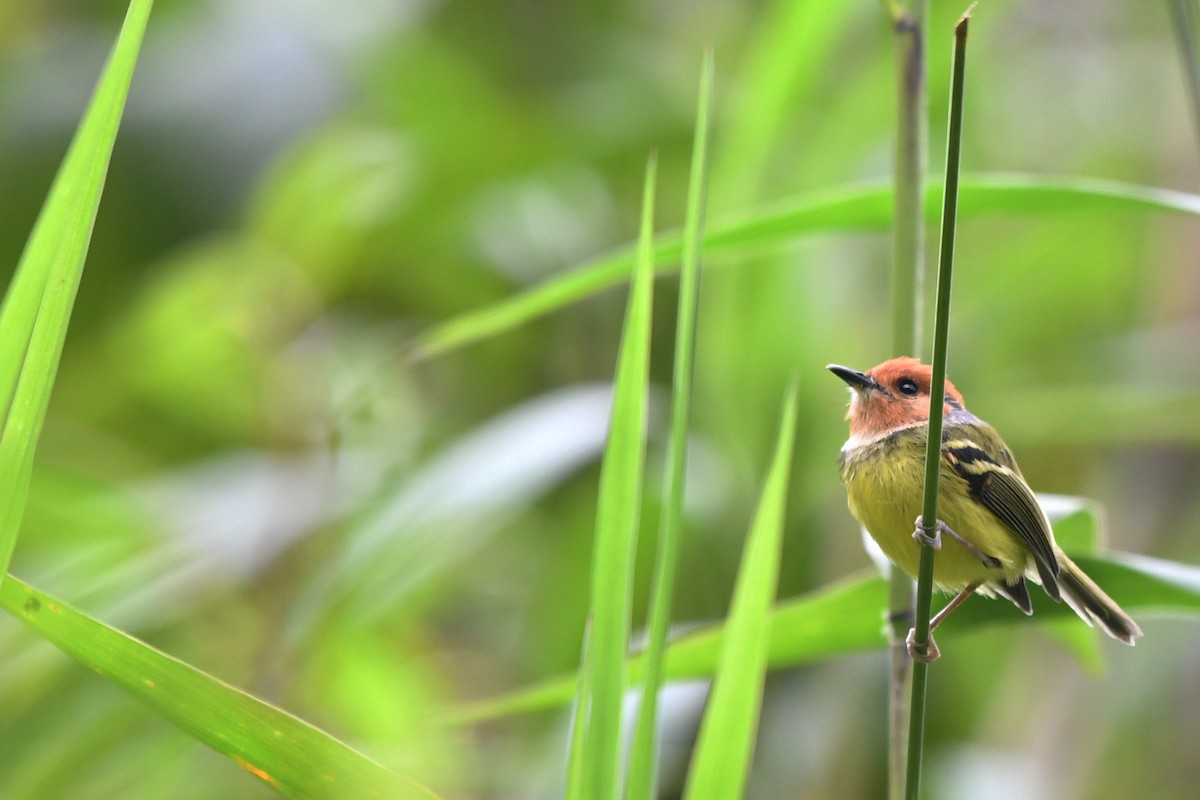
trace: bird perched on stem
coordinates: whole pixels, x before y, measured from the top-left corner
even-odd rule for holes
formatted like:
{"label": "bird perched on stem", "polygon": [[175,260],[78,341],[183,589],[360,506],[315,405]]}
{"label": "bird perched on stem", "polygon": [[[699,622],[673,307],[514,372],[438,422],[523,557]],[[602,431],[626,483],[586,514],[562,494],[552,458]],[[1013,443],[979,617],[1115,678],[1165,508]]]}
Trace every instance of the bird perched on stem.
{"label": "bird perched on stem", "polygon": [[[993,428],[967,411],[960,393],[946,381],[935,548],[934,586],[957,595],[931,622],[931,630],[972,593],[1006,597],[1026,614],[1033,613],[1026,578],[1040,584],[1054,601],[1065,601],[1089,626],[1096,623],[1113,638],[1131,645],[1142,633],[1137,624],[1056,545],[1049,522],[1022,475],[1011,452]],[[852,397],[847,415],[851,433],[840,453],[841,474],[850,509],[888,558],[911,576],[917,575],[920,556],[919,538],[927,534],[919,516],[922,510],[932,368],[912,358],[895,358],[863,373],[837,364],[827,368],[849,385]],[[938,656],[931,638],[929,661]],[[910,655],[916,655],[910,634]]]}

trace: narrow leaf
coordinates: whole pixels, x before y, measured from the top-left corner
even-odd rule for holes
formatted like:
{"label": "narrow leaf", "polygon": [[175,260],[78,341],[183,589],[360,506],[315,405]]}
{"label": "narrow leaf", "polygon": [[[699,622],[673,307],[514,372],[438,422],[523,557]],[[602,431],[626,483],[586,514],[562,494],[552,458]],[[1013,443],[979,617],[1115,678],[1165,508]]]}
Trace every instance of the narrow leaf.
{"label": "narrow leaf", "polygon": [[[831,658],[885,648],[886,640],[883,616],[887,591],[884,579],[874,575],[854,578],[781,603],[773,611],[768,662],[772,669],[790,668]],[[1127,611],[1140,619],[1147,615],[1200,619],[1200,567],[1141,556],[1112,553],[1102,557],[1071,553],[1072,559]],[[953,613],[938,630],[939,641],[950,641],[985,625],[1032,625],[1051,620],[1078,620],[1071,608],[1036,595],[1034,616],[1028,618],[1007,602],[974,596]],[[575,686],[574,676],[564,676],[511,694],[463,707],[454,717],[455,722],[468,722],[557,707],[569,701]],[[724,633],[724,625],[710,625],[680,637],[669,646],[664,670],[669,680],[682,680],[712,676]],[[630,664],[633,676],[639,674],[640,660],[635,658]]]}
{"label": "narrow leaf", "polygon": [[655,790],[656,738],[658,695],[662,682],[662,662],[667,640],[681,540],[688,432],[689,428],[700,279],[700,252],[707,185],[708,144],[713,86],[713,57],[711,51],[706,54],[702,69],[686,216],[683,263],[680,280],[675,348],[670,441],[664,480],[664,497],[649,614],[641,697],[630,757],[626,796],[630,800],[650,800],[658,795]]}
{"label": "narrow leaf", "polygon": [[[601,468],[592,572],[591,607],[591,633],[586,651],[587,693],[580,696],[577,707],[588,715],[583,758],[577,762],[583,771],[584,795],[592,800],[605,800],[618,797],[622,704],[626,683],[625,666],[629,640],[633,565],[640,512],[646,426],[653,277],[653,213],[657,161],[652,156],[647,167],[637,265],[627,309],[616,372],[608,439]],[[571,775],[567,785],[578,784],[578,775]]]}
{"label": "narrow leaf", "polygon": [[4,413],[0,447],[0,574],[7,570],[25,507],[34,454],[44,420],[76,293],[79,285],[110,158],[153,0],[132,0],[118,40],[27,243],[0,312],[0,406]]}
{"label": "narrow leaf", "polygon": [[[581,678],[573,709],[571,724],[571,736],[568,748],[567,783],[564,795],[566,800],[586,800],[585,788],[583,784],[585,769],[585,749],[587,721],[588,717],[587,710],[583,703],[589,698],[588,670],[581,670]],[[581,664],[588,664],[587,652],[590,635],[590,624],[585,627],[581,656]]]}
{"label": "narrow leaf", "polygon": [[[887,183],[849,185],[764,206],[709,226],[701,244],[710,262],[718,256],[730,261],[785,243],[805,234],[834,231],[881,231],[889,229],[892,219],[892,193]],[[1014,174],[993,174],[964,178],[959,188],[959,216],[964,219],[1000,214],[1044,215],[1066,213],[1125,213],[1150,211],[1200,215],[1200,195],[1086,178],[1051,178]],[[432,327],[414,342],[409,355],[416,360],[432,357],[502,333],[629,279],[634,259],[634,248],[625,248],[587,263],[487,307],[465,313]],[[660,235],[654,252],[658,272],[663,275],[676,269],[683,250],[683,235],[677,231]],[[940,182],[926,185],[925,211],[927,219],[933,219],[941,208],[942,188]]]}
{"label": "narrow leaf", "polygon": [[742,797],[753,754],[771,638],[771,606],[775,598],[780,560],[792,448],[795,434],[797,393],[794,382],[785,401],[775,452],[745,548],[715,672],[712,691],[699,734],[685,792],[688,800],[735,800]]}
{"label": "narrow leaf", "polygon": [[10,574],[0,585],[0,606],[84,665],[133,694],[196,739],[218,751],[287,798],[430,798],[436,796],[421,786],[390,771],[321,730],[89,616],[58,599],[30,587]]}

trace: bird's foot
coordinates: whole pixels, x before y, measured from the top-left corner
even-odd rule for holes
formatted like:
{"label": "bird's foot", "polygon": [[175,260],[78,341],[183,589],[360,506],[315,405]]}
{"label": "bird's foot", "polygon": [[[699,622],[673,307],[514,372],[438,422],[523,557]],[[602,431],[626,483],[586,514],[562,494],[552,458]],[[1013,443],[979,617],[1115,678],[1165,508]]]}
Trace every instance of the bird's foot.
{"label": "bird's foot", "polygon": [[941,520],[937,521],[931,532],[929,528],[923,524],[923,516],[917,516],[916,521],[916,529],[913,534],[913,538],[920,544],[929,546],[936,550],[941,550],[941,536],[943,532],[954,539],[975,556],[989,569],[997,569],[1002,566],[1001,562],[997,559],[988,555],[973,544],[958,534]]}
{"label": "bird's foot", "polygon": [[916,629],[911,628],[906,639],[906,648],[910,659],[914,661],[928,664],[937,661],[941,656],[940,650],[937,645],[931,633],[930,635],[924,653],[918,652],[916,638]]}
{"label": "bird's foot", "polygon": [[923,520],[923,514],[916,518],[913,538],[918,544],[931,547],[935,550],[940,550],[942,545],[940,533],[944,530],[958,538],[956,534],[941,520],[937,520],[935,526],[927,527]]}

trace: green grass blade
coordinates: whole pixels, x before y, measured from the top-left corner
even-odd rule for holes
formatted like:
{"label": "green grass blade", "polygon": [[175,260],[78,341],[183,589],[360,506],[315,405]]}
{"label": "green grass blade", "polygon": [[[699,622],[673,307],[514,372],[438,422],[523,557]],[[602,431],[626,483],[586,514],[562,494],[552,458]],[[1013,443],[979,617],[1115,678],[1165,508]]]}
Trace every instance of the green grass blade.
{"label": "green grass blade", "polygon": [[65,652],[149,705],[190,735],[224,755],[284,796],[314,798],[430,798],[436,796],[417,784],[394,773],[322,731],[128,635],[106,625],[9,575],[0,585],[0,606]]}
{"label": "green grass blade", "polygon": [[0,311],[0,401],[5,412],[3,432],[0,436],[0,575],[7,569],[24,511],[36,445],[41,432],[71,312],[80,280],[113,146],[152,5],[152,0],[135,0],[130,4],[125,24],[28,241]]}
{"label": "green grass blade", "polygon": [[662,662],[667,640],[681,540],[688,432],[690,428],[690,415],[700,278],[700,244],[702,236],[707,180],[708,150],[713,84],[713,57],[711,51],[705,55],[702,70],[685,226],[683,264],[680,281],[675,349],[670,440],[664,482],[665,502],[660,523],[657,555],[651,594],[641,698],[630,755],[626,796],[628,800],[650,800],[656,796],[655,779],[658,692],[662,684]]}
{"label": "green grass blade", "polygon": [[[566,800],[586,800],[587,796],[584,792],[583,780],[584,764],[584,744],[587,740],[588,715],[586,703],[590,689],[588,682],[588,669],[582,669],[580,675],[580,691],[575,693],[575,708],[571,718],[571,741],[566,751],[566,791],[563,795]],[[588,625],[583,632],[583,647],[580,653],[580,663],[588,664],[588,641],[592,636],[592,626]]]}
{"label": "green grass blade", "polygon": [[[1200,215],[1200,195],[1087,178],[1055,178],[1010,174],[965,177],[960,185],[959,215],[962,220],[998,214],[1040,215],[1066,213],[1123,213],[1148,211]],[[746,256],[814,232],[888,230],[892,219],[892,193],[887,183],[851,185],[772,204],[709,226],[701,242],[710,263],[717,256],[729,259]],[[506,331],[628,280],[634,260],[634,249],[626,248],[585,264],[492,305],[454,317],[429,329],[413,343],[409,356],[415,359],[431,358]],[[683,235],[677,231],[660,235],[654,253],[658,272],[663,275],[676,269],[683,250]],[[925,208],[927,220],[940,212],[942,191],[940,183],[927,185]]]}
{"label": "green grass blade", "polygon": [[[880,609],[885,608],[887,590],[885,581],[876,575],[851,579],[778,604],[773,613],[768,663],[772,669],[789,668],[836,657],[885,648],[887,642]],[[1127,611],[1137,617],[1148,614],[1200,619],[1200,567],[1139,556],[1112,554],[1102,557],[1071,553],[1072,559]],[[1071,608],[1036,597],[1034,617],[1026,617],[1009,604],[975,597],[962,605],[938,630],[938,639],[948,641],[986,625],[1022,625],[1076,618]],[[571,698],[575,683],[571,675],[461,709],[455,720],[464,722],[523,713],[561,706]],[[665,667],[668,679],[680,680],[710,676],[714,671],[725,627],[712,625],[683,636],[669,646]],[[641,667],[638,658],[631,661],[631,674],[637,676]]]}
{"label": "green grass blade", "polygon": [[[885,582],[877,576],[853,579],[781,603],[773,613],[769,662],[773,668],[811,663],[827,658],[879,649],[886,645],[886,637],[881,619],[886,600]],[[566,675],[502,696],[476,702],[458,709],[450,720],[456,723],[467,723],[558,707],[570,701],[576,686],[575,675]],[[674,640],[667,649],[664,674],[668,680],[708,677],[712,675],[724,628],[718,624],[703,627]],[[640,677],[643,662],[639,656],[631,660],[630,671],[633,678]]]}
{"label": "green grass blade", "polygon": [[[581,695],[577,706],[588,714],[581,770],[585,796],[592,800],[605,800],[618,797],[619,787],[622,700],[626,686],[626,671],[632,596],[633,561],[636,547],[644,465],[653,282],[653,214],[657,161],[652,156],[646,171],[638,261],[629,298],[617,366],[608,438],[601,468],[591,585],[591,630],[584,667],[588,674],[586,695]],[[567,785],[578,785],[579,775],[571,775]]]}
{"label": "green grass blade", "polygon": [[[584,704],[590,695],[589,673],[587,669],[582,669],[580,676],[581,680],[575,699],[571,723],[571,736],[568,749],[568,759],[567,784],[564,794],[565,800],[586,800],[585,787],[583,783],[585,768],[585,748],[588,714]],[[589,664],[588,651],[590,636],[590,622],[585,628],[584,639],[581,651],[581,664]]]}
{"label": "green grass blade", "polygon": [[[82,273],[113,147],[153,3],[149,0],[133,0],[114,48],[29,239],[0,312],[0,393],[5,411],[3,435],[0,439],[0,557],[7,566],[23,512],[33,459]],[[314,728],[77,611],[9,576],[0,585],[0,604],[47,639],[115,683],[136,695],[195,737],[234,759],[244,768],[285,795],[334,797],[429,797],[433,796]]]}
{"label": "green grass blade", "polygon": [[775,598],[781,554],[789,475],[796,421],[797,391],[794,382],[787,394],[774,455],[748,538],[714,675],[714,683],[699,734],[685,792],[688,800],[735,800],[742,797],[753,754],[771,636],[771,607]]}

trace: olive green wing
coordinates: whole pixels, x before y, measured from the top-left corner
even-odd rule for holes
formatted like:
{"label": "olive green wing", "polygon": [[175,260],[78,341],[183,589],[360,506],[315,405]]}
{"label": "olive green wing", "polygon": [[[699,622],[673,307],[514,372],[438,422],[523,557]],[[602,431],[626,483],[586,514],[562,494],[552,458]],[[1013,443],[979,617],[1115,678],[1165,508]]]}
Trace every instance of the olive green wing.
{"label": "olive green wing", "polygon": [[942,450],[943,458],[953,472],[966,481],[971,496],[999,519],[1019,538],[1032,554],[1045,591],[1057,601],[1061,598],[1056,579],[1060,570],[1049,525],[1033,493],[1023,479],[1010,452],[993,430],[981,423],[949,425],[944,433]]}

